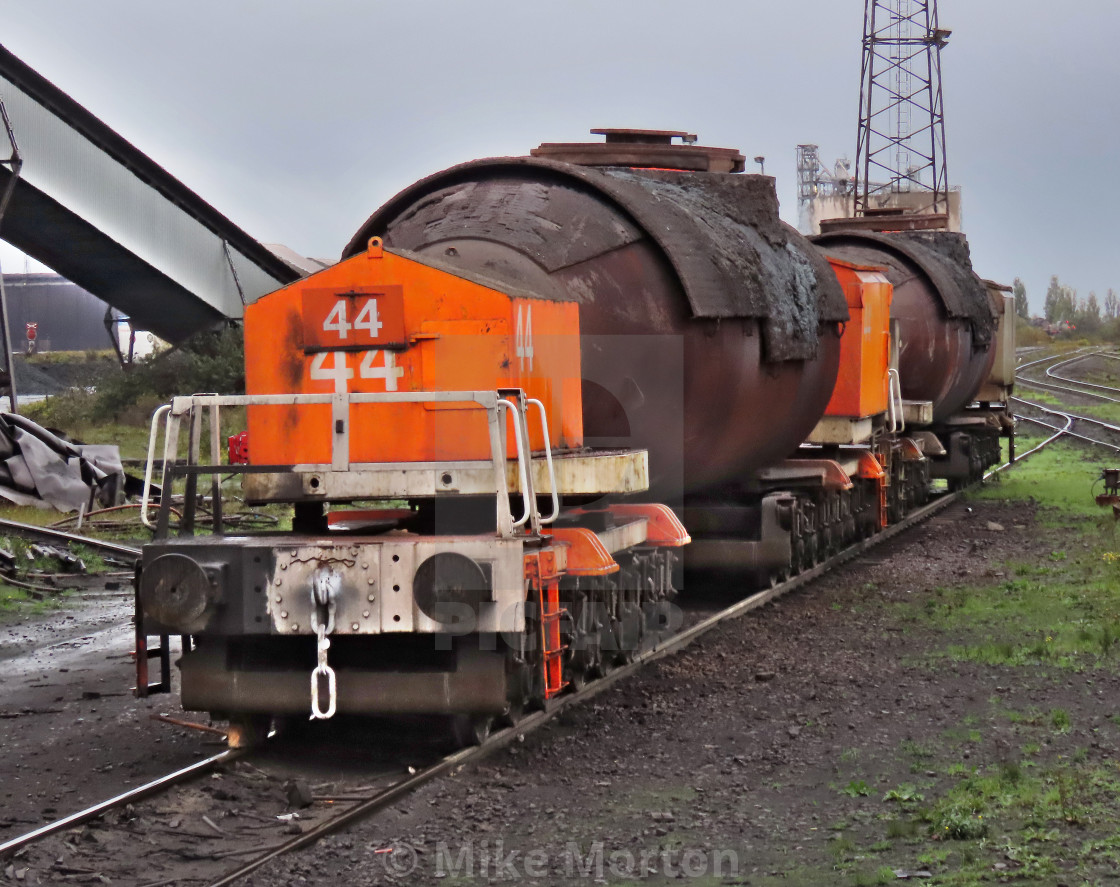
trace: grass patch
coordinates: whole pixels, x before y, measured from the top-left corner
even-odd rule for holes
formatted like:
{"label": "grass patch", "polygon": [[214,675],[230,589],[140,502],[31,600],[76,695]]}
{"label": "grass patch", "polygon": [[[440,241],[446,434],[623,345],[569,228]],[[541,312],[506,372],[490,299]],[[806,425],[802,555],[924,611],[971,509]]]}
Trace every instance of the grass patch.
{"label": "grass patch", "polygon": [[[44,585],[42,589],[26,589],[9,584],[0,577],[0,622],[13,615],[32,615],[50,612],[64,606],[72,592],[64,587],[50,588]],[[39,586],[34,573],[66,573],[66,568],[61,559],[32,550],[35,543],[19,537],[0,537],[0,547],[14,556],[18,580]],[[88,573],[106,572],[110,568],[99,553],[85,546],[73,545],[68,551],[82,559]]]}
{"label": "grass patch", "polygon": [[1116,583],[1120,559],[1120,540],[1111,512],[1105,517],[1092,499],[1091,489],[1101,463],[1085,458],[1081,451],[1061,444],[1032,457],[1030,461],[1008,473],[1003,482],[972,494],[974,498],[1032,502],[1039,505],[1038,519],[1063,531],[1050,534],[1052,546],[1041,562],[1015,561],[1001,565],[1006,579],[999,584],[934,589],[922,598],[895,605],[909,608],[912,617],[942,631],[953,639],[936,657],[995,666],[1025,667],[1041,665],[1080,670],[1113,661],[1120,652],[1120,584]]}
{"label": "grass patch", "polygon": [[[149,443],[151,415],[158,406],[170,399],[143,398],[123,411],[119,422],[106,419],[107,414],[98,410],[96,396],[85,392],[70,391],[26,406],[22,411],[30,419],[46,427],[59,430],[71,439],[85,443],[109,443],[118,445],[122,459],[146,460]],[[223,454],[227,437],[245,430],[247,425],[245,409],[241,407],[222,408],[220,415],[220,438]],[[188,433],[185,426],[180,430],[178,452],[180,457],[186,457],[188,442]],[[209,428],[203,425],[203,449],[208,454]],[[162,454],[162,441],[159,446]]]}
{"label": "grass patch", "polygon": [[[967,878],[990,872],[994,861],[1003,861],[1008,874],[1022,881],[1056,872],[1060,859],[1073,864],[1078,872],[1110,866],[1120,843],[1114,829],[1118,776],[1117,767],[1057,764],[1030,777],[1016,764],[1004,763],[961,781],[923,814],[932,840],[968,843],[967,852],[962,852],[954,879],[943,883],[974,883]],[[946,848],[925,851],[917,861],[944,865],[950,851]]]}
{"label": "grass patch", "polygon": [[[1120,673],[1120,540],[1113,518],[1096,507],[1092,487],[1105,463],[1065,444],[1041,453],[972,496],[974,501],[1029,502],[1024,518],[1050,528],[1013,562],[986,562],[985,578],[961,587],[944,578],[945,586],[881,603],[899,624],[927,629],[934,642],[906,659],[916,669],[940,670],[948,659],[992,665],[1000,670],[959,669],[969,682],[980,678],[978,703],[958,712],[959,722],[942,723],[897,744],[889,761],[838,749],[833,799],[836,808],[847,808],[844,833],[828,843],[821,870],[831,866],[834,884],[872,883],[880,863],[905,872],[929,871],[938,887],[978,887],[988,883],[1097,885],[1120,869],[1120,766],[1099,750],[1116,741],[1120,716],[1103,696],[1099,719],[1081,703],[1110,684],[1094,675]],[[1060,690],[1070,677],[1060,670],[1075,670],[1094,678],[1075,696],[1041,694],[1032,708],[1027,696],[1018,711],[1010,709],[1018,686],[1053,685]],[[879,775],[874,799],[861,803],[858,787],[870,772]],[[1012,530],[1019,521],[1013,508],[992,519]],[[974,515],[979,540],[989,532],[982,517]]]}
{"label": "grass patch", "polygon": [[83,351],[58,351],[40,352],[21,358],[30,365],[56,365],[85,364],[97,362],[103,362],[115,368],[118,364],[117,354],[111,349],[88,349]]}
{"label": "grass patch", "polygon": [[908,809],[925,800],[924,794],[918,790],[916,786],[909,784],[904,784],[892,789],[888,790],[883,797],[884,802],[892,802],[898,804],[899,807]]}
{"label": "grass patch", "polygon": [[36,615],[48,613],[58,609],[64,605],[70,593],[63,590],[49,594],[34,592],[10,586],[0,580],[0,624],[7,617],[15,615]]}
{"label": "grass patch", "polygon": [[[216,332],[199,333],[178,349],[162,352],[138,362],[129,371],[123,371],[108,362],[105,372],[97,371],[83,386],[26,406],[25,412],[33,421],[60,430],[70,437],[89,443],[117,443],[124,458],[143,458],[146,454],[150,417],[155,408],[174,396],[200,392],[235,394],[244,393],[244,364],[242,331],[236,326]],[[236,411],[231,411],[230,424],[237,426],[230,433],[244,429],[244,420],[237,421]],[[36,361],[63,360],[42,355]]]}
{"label": "grass patch", "polygon": [[[1103,458],[1099,454],[1091,457],[1082,449],[1063,442],[1057,442],[1032,456],[1026,462],[1001,472],[999,483],[986,485],[970,494],[970,498],[979,500],[1039,502],[1052,509],[1056,509],[1062,518],[1081,517],[1102,519],[1102,526],[1107,526],[1103,520],[1105,515],[1093,499],[1092,487],[1100,472]],[[1110,512],[1107,517],[1109,523],[1114,523]],[[1061,525],[1069,524],[1067,519]]]}

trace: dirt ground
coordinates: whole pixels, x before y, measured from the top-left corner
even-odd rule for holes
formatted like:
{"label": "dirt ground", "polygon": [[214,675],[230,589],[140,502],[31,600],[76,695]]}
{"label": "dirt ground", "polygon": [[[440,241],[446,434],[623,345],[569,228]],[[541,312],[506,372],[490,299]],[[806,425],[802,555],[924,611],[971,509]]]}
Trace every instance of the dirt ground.
{"label": "dirt ground", "polygon": [[0,627],[0,772],[0,842],[49,821],[112,796],[219,750],[198,734],[174,730],[148,720],[151,713],[176,710],[169,697],[133,698],[132,593],[122,591],[88,592],[66,602],[64,611],[13,619]]}
{"label": "dirt ground", "polygon": [[[948,844],[915,817],[890,813],[947,794],[960,776],[1017,757],[1022,725],[998,712],[1063,710],[1071,727],[1065,732],[1040,731],[1040,761],[1077,753],[1091,761],[1115,762],[1120,728],[1107,718],[1120,710],[1120,680],[1113,671],[988,666],[938,657],[951,639],[913,619],[913,607],[961,586],[1003,582],[1008,561],[1045,560],[1063,540],[1059,531],[1038,528],[1032,508],[975,502],[952,509],[867,555],[841,574],[823,579],[754,614],[717,629],[692,648],[651,668],[480,765],[426,788],[391,811],[296,858],[283,859],[246,882],[262,887],[308,883],[417,884],[677,882],[745,884],[860,884],[945,875]],[[992,843],[989,867],[994,879],[1005,880],[1024,867]],[[1057,871],[1053,877],[1018,883],[1081,884],[1082,873]]]}
{"label": "dirt ground", "polygon": [[[1059,546],[1082,544],[1077,536],[1037,524],[1034,508],[976,501],[956,506],[829,576],[757,612],[716,629],[690,649],[665,659],[477,765],[429,785],[391,809],[296,856],[279,859],[243,882],[261,887],[315,884],[338,885],[532,883],[562,884],[690,881],[701,884],[871,884],[932,877],[935,884],[975,884],[953,878],[953,861],[965,842],[944,840],[917,808],[949,795],[969,773],[1021,759],[1026,729],[1038,740],[1032,761],[1042,766],[1068,757],[1114,767],[1120,739],[1120,679],[1113,668],[1017,668],[954,660],[944,652],[956,639],[922,616],[963,586],[999,586],[1008,579],[1008,562],[1045,562]],[[216,751],[204,736],[151,723],[148,713],[172,708],[167,699],[132,700],[126,599],[87,604],[87,611],[10,627],[0,642],[1,739],[6,753],[0,763],[0,839],[121,790],[120,774],[133,783]],[[1061,869],[1040,879],[1024,879],[1025,863],[1001,845],[1000,825],[972,846],[994,881],[1057,885],[1107,882],[1107,873]],[[136,842],[113,846],[118,865],[134,877],[116,883],[142,883],[152,826],[183,815],[159,804],[136,818]],[[30,883],[62,883],[50,848],[0,869],[0,877]],[[104,883],[84,861],[76,836],[66,846],[67,883]],[[1064,711],[1067,729],[1053,731],[1007,713]],[[160,883],[194,884],[211,871],[187,860]],[[379,749],[370,746],[370,770],[385,763]]]}

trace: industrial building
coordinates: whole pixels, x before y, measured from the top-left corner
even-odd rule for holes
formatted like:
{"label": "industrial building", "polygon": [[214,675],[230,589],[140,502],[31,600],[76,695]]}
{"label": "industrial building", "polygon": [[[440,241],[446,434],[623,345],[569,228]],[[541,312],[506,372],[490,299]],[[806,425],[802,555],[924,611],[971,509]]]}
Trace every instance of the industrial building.
{"label": "industrial building", "polygon": [[7,297],[12,349],[18,353],[27,351],[29,325],[35,324],[35,350],[39,352],[50,351],[104,349],[113,347],[106,319],[115,327],[121,315],[96,296],[58,274],[46,273],[13,273],[4,275],[4,286]]}

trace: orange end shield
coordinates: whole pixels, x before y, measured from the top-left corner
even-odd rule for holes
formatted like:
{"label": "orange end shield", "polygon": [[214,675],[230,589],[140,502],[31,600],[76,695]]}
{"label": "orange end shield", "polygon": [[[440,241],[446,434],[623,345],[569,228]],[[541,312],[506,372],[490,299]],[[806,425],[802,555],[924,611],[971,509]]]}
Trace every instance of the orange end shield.
{"label": "orange end shield", "polygon": [[[552,449],[577,448],[583,443],[578,305],[574,303],[517,297],[387,249],[375,237],[367,251],[266,296],[249,306],[245,311],[246,385],[248,394],[323,394],[520,389],[546,406]],[[490,447],[485,411],[470,403],[360,403],[350,407],[350,463],[421,462],[489,459]],[[254,464],[286,465],[331,462],[332,410],[330,404],[249,407],[247,412]],[[543,449],[543,433],[538,423],[530,422],[530,448]],[[511,427],[507,455],[517,455]]]}
{"label": "orange end shield", "polygon": [[860,454],[859,461],[858,475],[861,479],[877,481],[878,491],[878,508],[879,514],[878,521],[880,528],[885,528],[888,524],[887,501],[887,472],[882,464],[872,453],[864,451]]}
{"label": "orange end shield", "polygon": [[557,542],[568,545],[566,574],[576,576],[602,576],[612,574],[619,571],[620,567],[595,533],[584,527],[565,527],[544,530]]}
{"label": "orange end shield", "polygon": [[885,476],[885,471],[873,454],[867,451],[860,453],[859,462],[858,476],[862,479],[882,480]]}
{"label": "orange end shield", "polygon": [[882,269],[857,265],[829,257],[829,262],[845,293],[851,317],[844,329],[841,344],[839,373],[832,397],[826,410],[828,416],[863,418],[885,412],[888,408],[888,375],[890,352],[890,308],[893,290]]}
{"label": "orange end shield", "polygon": [[686,529],[676,515],[668,506],[663,504],[640,503],[638,504],[616,504],[608,506],[607,510],[616,516],[643,517],[647,519],[647,533],[646,544],[655,547],[682,547],[692,541]]}

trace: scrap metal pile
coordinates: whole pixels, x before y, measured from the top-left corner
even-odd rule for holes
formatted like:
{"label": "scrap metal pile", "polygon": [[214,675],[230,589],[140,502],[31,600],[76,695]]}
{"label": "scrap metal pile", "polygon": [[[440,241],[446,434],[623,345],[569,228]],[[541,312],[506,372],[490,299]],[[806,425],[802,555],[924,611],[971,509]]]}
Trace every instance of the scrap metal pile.
{"label": "scrap metal pile", "polygon": [[17,414],[0,413],[0,498],[15,504],[54,508],[63,512],[88,511],[100,506],[112,506],[119,501],[124,489],[124,474],[118,447],[114,445],[93,445],[73,443]]}

